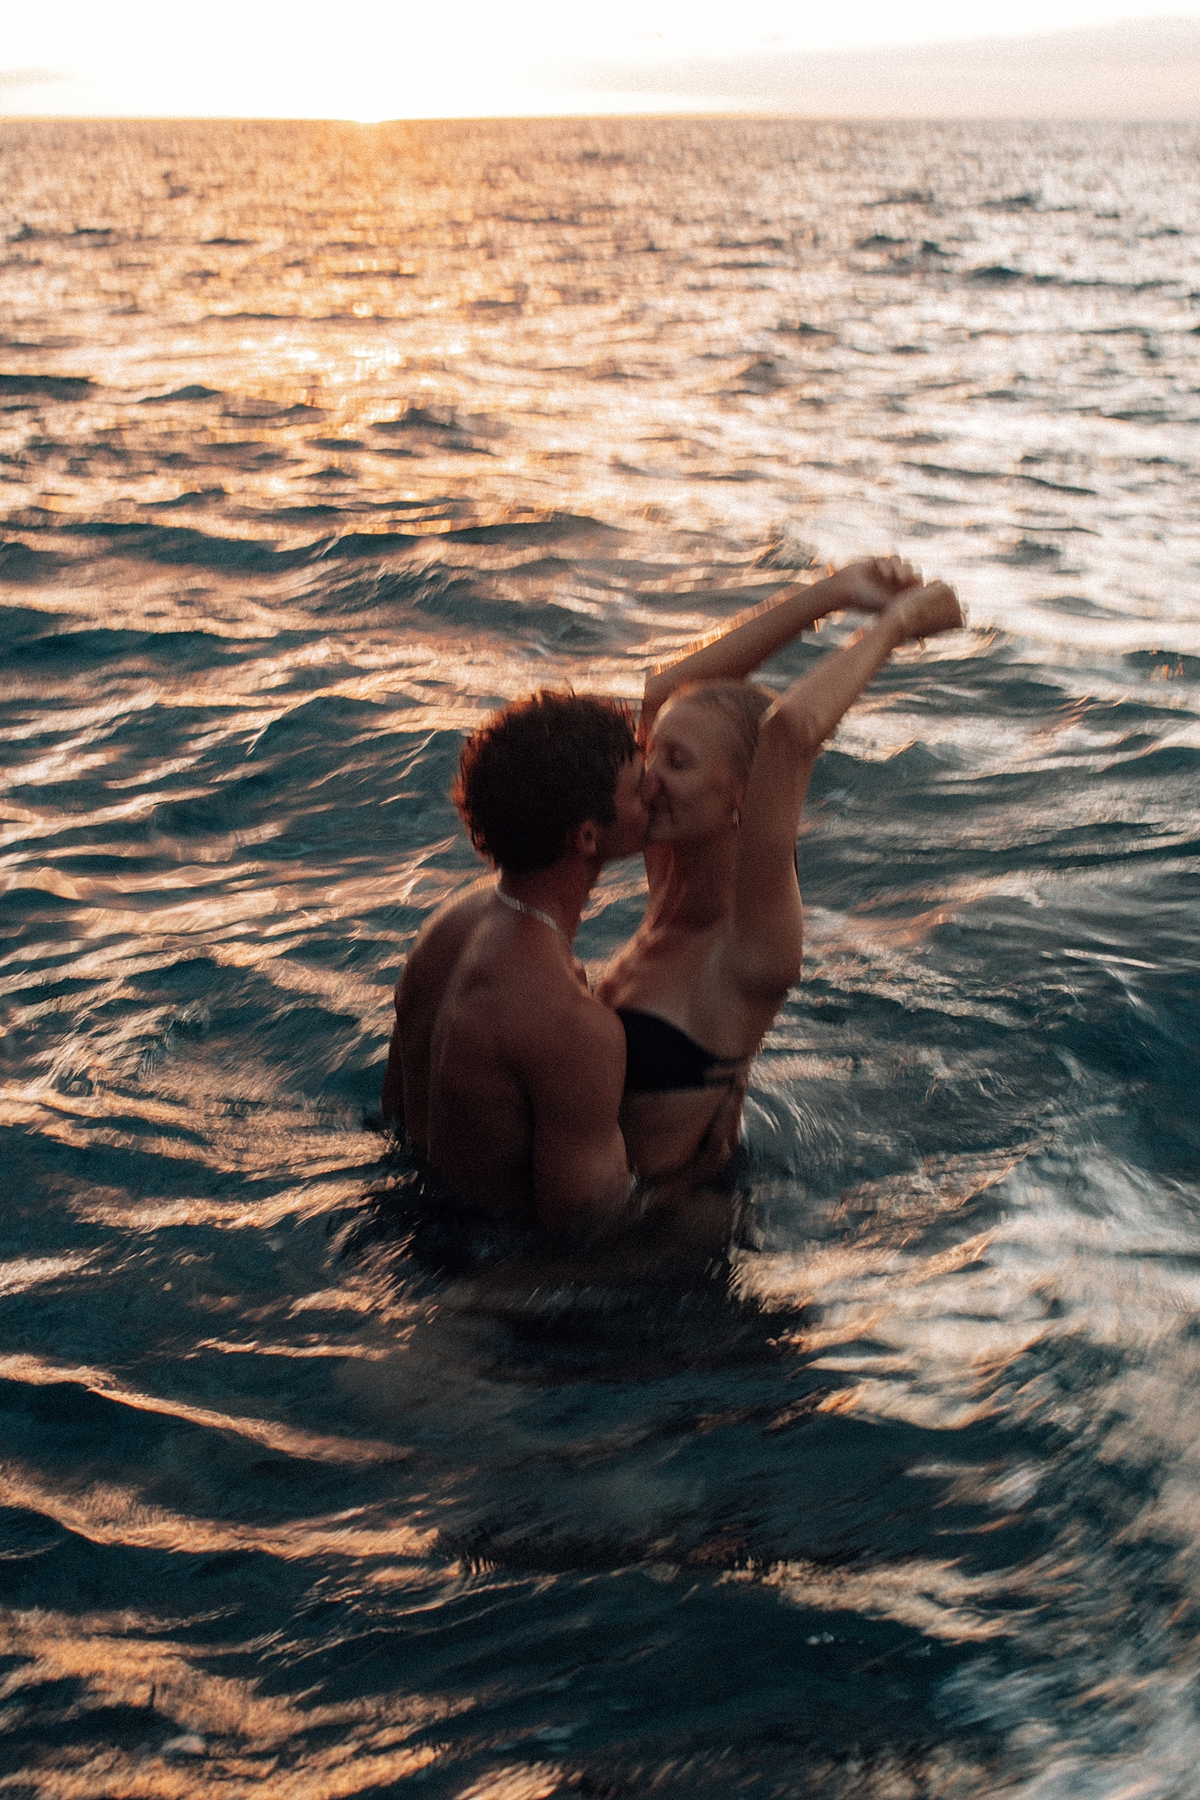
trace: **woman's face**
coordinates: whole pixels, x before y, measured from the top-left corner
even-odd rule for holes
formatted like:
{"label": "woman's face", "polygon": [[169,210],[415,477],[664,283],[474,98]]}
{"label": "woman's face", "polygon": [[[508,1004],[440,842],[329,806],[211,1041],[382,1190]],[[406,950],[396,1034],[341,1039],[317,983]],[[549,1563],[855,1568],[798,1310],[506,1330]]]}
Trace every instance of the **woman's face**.
{"label": "woman's face", "polygon": [[730,762],[727,740],[719,718],[710,710],[684,699],[667,704],[658,714],[646,754],[643,794],[650,816],[648,843],[682,841],[723,834],[734,829],[742,786]]}

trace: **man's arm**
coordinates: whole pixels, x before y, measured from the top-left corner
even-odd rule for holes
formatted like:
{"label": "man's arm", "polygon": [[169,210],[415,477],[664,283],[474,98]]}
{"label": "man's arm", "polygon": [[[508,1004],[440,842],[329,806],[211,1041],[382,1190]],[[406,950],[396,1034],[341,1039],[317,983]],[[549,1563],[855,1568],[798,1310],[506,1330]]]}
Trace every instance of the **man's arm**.
{"label": "man's arm", "polygon": [[625,1071],[625,1040],[619,1019],[591,996],[581,993],[569,1003],[540,1016],[537,1057],[526,1078],[533,1115],[532,1172],[534,1202],[539,1220],[551,1230],[575,1234],[615,1226],[628,1214],[631,1182],[626,1151],[618,1120]]}

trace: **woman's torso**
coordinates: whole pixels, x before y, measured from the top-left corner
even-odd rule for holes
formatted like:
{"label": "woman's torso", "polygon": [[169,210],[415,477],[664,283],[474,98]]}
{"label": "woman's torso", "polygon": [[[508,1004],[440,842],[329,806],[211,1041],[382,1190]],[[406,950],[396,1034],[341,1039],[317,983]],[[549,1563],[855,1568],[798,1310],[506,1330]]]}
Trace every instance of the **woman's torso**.
{"label": "woman's torso", "polygon": [[597,996],[619,1013],[626,1033],[628,1065],[620,1118],[632,1166],[645,1178],[685,1176],[698,1184],[721,1168],[737,1143],[750,1062],[760,1034],[726,992],[721,963],[724,947],[723,928],[719,925],[700,931],[665,931],[643,928],[616,958],[596,988]]}

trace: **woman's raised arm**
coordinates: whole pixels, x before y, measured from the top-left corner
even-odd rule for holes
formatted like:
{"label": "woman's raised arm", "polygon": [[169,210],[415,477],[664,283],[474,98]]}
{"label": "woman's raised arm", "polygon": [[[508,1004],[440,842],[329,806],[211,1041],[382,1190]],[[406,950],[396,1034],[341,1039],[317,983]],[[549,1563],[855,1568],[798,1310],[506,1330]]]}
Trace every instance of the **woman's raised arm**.
{"label": "woman's raised arm", "polygon": [[798,973],[801,922],[794,875],[795,841],[811,771],[826,739],[898,645],[962,626],[963,616],[954,590],[940,581],[901,592],[856,640],[829,654],[794,683],[764,717],[741,811],[734,902],[735,978],[746,991],[764,992],[789,986]]}
{"label": "woman's raised arm", "polygon": [[919,583],[920,576],[905,560],[894,556],[858,561],[812,584],[792,584],[770,601],[740,614],[732,621],[688,646],[675,661],[655,667],[646,678],[642,711],[642,729],[645,734],[662,706],[678,688],[698,681],[743,679],[790,641],[829,613],[849,608],[880,613],[900,592]]}

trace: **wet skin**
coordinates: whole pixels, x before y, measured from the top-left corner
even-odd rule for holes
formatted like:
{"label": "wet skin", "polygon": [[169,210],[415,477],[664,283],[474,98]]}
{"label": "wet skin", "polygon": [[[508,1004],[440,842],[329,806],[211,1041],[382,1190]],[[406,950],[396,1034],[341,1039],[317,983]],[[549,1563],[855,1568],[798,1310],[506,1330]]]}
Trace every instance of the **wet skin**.
{"label": "wet skin", "polygon": [[[763,716],[746,778],[735,765],[724,719],[692,691],[656,694],[643,785],[650,818],[646,860],[650,899],[644,924],[608,970],[597,991],[607,1004],[655,1013],[719,1057],[753,1056],[801,970],[803,916],[795,863],[796,834],[811,772],[824,741],[895,648],[962,624],[957,596],[942,582],[923,584],[908,564],[895,558],[853,566],[828,582],[839,604],[877,611],[873,625],[800,678]],[[620,1116],[632,1161],[649,1178],[706,1179],[737,1143],[745,1083],[723,1087],[625,1095]],[[705,645],[693,661],[702,664],[703,679],[742,678],[755,664],[737,651],[737,629],[718,645]],[[756,657],[770,622],[755,614],[746,626]],[[722,655],[732,659],[728,670],[712,664]]]}
{"label": "wet skin", "polygon": [[418,937],[396,991],[396,1022],[384,1091],[384,1112],[395,1121],[400,1098],[409,1141],[463,1195],[497,1215],[565,1231],[593,1229],[615,1220],[629,1201],[628,1163],[618,1121],[626,1049],[620,1023],[587,989],[585,972],[568,947],[585,899],[604,862],[637,851],[646,841],[647,815],[641,792],[642,765],[640,757],[627,762],[616,779],[613,823],[584,822],[561,861],[529,876],[500,875],[504,892],[557,922],[513,910],[499,899],[491,880],[439,911]]}
{"label": "wet skin", "polygon": [[[670,866],[670,844],[687,843],[690,853],[716,873],[729,863],[734,819],[745,787],[731,769],[723,726],[709,711],[682,698],[661,709],[647,751],[642,793],[650,814],[646,858],[650,880]],[[597,987],[597,996],[613,1007],[630,1006],[668,1020],[716,1055],[736,1057],[744,1053],[729,1028],[746,1022],[732,1018],[715,965],[723,949],[721,908],[706,897],[697,896],[700,903],[677,928],[668,922],[642,930],[614,960]],[[699,1185],[717,1174],[738,1142],[746,1084],[745,1077],[721,1087],[624,1094],[620,1118],[634,1167],[647,1179]]]}

